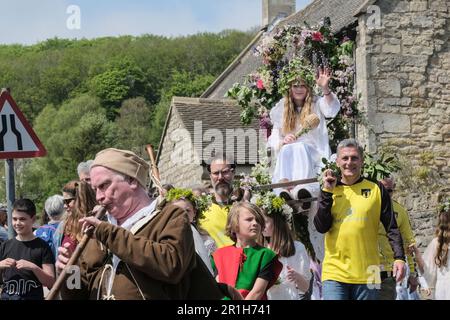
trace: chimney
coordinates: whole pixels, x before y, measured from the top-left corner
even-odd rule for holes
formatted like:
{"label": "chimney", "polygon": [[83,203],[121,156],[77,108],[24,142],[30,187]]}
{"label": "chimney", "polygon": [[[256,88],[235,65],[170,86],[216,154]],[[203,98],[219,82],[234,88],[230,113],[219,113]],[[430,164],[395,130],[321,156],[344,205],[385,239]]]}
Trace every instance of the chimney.
{"label": "chimney", "polygon": [[278,18],[282,19],[296,12],[296,0],[262,0],[262,23],[263,27],[267,25],[271,24]]}

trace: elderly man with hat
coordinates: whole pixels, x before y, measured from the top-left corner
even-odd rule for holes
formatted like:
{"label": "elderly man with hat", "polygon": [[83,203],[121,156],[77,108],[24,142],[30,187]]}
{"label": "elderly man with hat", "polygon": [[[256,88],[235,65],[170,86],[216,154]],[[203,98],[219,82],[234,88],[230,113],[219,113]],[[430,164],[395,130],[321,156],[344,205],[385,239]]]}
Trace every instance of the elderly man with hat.
{"label": "elderly man with hat", "polygon": [[[90,170],[91,184],[96,192],[97,202],[108,210],[108,222],[99,220],[94,217],[88,217],[80,220],[86,227],[90,225],[95,227],[95,240],[90,240],[78,262],[81,276],[81,289],[67,282],[61,292],[61,298],[66,299],[180,299],[222,298],[221,293],[207,269],[195,253],[194,243],[187,216],[183,210],[173,205],[161,206],[154,210],[146,189],[149,166],[145,161],[130,151],[109,148],[99,152],[96,156]],[[57,268],[62,269],[71,254],[65,247],[60,247],[57,264]]]}

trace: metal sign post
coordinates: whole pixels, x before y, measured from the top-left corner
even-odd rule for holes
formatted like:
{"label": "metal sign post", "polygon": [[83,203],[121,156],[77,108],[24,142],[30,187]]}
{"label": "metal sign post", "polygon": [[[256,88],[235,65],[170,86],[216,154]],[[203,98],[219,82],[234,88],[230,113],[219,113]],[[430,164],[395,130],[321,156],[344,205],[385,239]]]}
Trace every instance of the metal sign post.
{"label": "metal sign post", "polygon": [[15,236],[15,232],[12,226],[12,207],[15,200],[15,187],[14,164],[14,158],[22,158],[41,157],[46,155],[46,150],[34,132],[32,128],[10,94],[10,90],[3,88],[0,93],[0,159],[5,159],[5,170],[6,184],[7,204],[8,226],[8,235],[10,239]]}
{"label": "metal sign post", "polygon": [[8,227],[8,238],[11,239],[16,235],[12,225],[12,207],[15,200],[15,191],[14,168],[14,159],[6,159],[5,164],[6,189],[7,205]]}

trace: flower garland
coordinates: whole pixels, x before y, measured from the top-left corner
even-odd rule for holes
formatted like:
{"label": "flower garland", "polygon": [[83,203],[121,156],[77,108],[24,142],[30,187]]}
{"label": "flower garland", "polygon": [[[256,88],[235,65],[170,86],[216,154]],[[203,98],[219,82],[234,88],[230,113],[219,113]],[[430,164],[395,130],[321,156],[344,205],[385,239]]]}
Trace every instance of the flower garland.
{"label": "flower garland", "polygon": [[335,92],[341,104],[341,117],[343,121],[335,120],[329,127],[331,137],[337,139],[344,138],[335,136],[349,130],[348,123],[359,114],[357,109],[359,98],[354,91],[354,82],[355,68],[353,58],[353,42],[345,37],[340,43],[331,31],[329,17],[317,26],[294,26],[290,25],[277,29],[272,33],[266,34],[259,45],[254,50],[254,54],[262,58],[263,65],[254,73],[248,75],[243,84],[235,83],[227,92],[225,96],[236,100],[241,107],[241,122],[248,125],[254,117],[259,117],[261,128],[270,130],[272,124],[267,119],[268,112],[283,96],[287,92],[290,82],[300,76],[307,81],[309,85],[317,91],[315,87],[315,78],[317,70],[324,67],[332,69],[332,77],[329,84],[330,89]]}
{"label": "flower garland", "polygon": [[267,192],[263,193],[257,193],[252,197],[251,202],[259,207],[265,211],[267,215],[279,214],[283,216],[291,227],[292,225],[292,216],[293,210],[286,202],[283,198],[277,196],[272,192]]}
{"label": "flower garland", "polygon": [[189,189],[177,188],[172,188],[167,194],[165,199],[169,202],[179,200],[185,200],[191,202],[197,212],[200,214],[207,210],[211,206],[212,202],[212,195],[208,195],[194,196],[193,192]]}

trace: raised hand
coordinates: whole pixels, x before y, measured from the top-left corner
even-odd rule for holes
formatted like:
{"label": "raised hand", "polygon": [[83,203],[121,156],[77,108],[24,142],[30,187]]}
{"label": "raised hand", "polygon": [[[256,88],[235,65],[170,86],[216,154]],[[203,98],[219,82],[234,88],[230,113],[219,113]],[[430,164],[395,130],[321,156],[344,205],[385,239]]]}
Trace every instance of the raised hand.
{"label": "raised hand", "polygon": [[317,77],[316,75],[316,84],[323,89],[329,90],[328,87],[329,82],[331,78],[331,69],[327,68],[319,68]]}
{"label": "raised hand", "polygon": [[329,169],[327,169],[323,174],[323,188],[325,189],[332,190],[336,186],[337,180],[333,172],[333,170]]}

